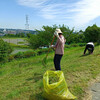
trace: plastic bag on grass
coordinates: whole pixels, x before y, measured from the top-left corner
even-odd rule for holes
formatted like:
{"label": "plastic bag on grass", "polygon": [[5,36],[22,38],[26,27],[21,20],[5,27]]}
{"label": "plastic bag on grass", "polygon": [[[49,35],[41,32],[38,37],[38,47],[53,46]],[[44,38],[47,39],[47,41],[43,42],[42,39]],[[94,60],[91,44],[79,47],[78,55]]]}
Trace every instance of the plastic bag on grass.
{"label": "plastic bag on grass", "polygon": [[49,100],[56,100],[54,99],[59,100],[75,100],[76,98],[73,94],[72,95],[68,89],[67,84],[65,80],[64,75],[62,71],[46,71],[44,75],[43,76],[44,93],[43,94],[44,98],[45,98]]}

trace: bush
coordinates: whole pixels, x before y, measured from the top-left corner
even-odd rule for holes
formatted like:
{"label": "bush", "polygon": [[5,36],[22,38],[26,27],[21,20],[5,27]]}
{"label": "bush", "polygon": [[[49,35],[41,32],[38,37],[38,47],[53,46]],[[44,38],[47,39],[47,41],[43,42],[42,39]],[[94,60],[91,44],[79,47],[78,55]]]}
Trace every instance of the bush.
{"label": "bush", "polygon": [[[19,52],[16,54],[10,55],[8,59],[9,61],[19,58],[17,59],[22,58],[26,58],[34,56],[44,54],[42,53],[47,53],[48,52],[48,48],[43,48],[45,49],[38,49],[33,51]],[[50,49],[49,52],[52,52],[53,50],[54,49]]]}
{"label": "bush", "polygon": [[80,46],[81,47],[86,45],[86,43],[75,43],[68,45],[69,44],[65,44],[65,48],[76,47]]}
{"label": "bush", "polygon": [[0,40],[0,62],[4,62],[8,60],[8,56],[13,50],[11,46],[6,42],[4,42],[1,38]]}
{"label": "bush", "polygon": [[23,58],[31,57],[32,56],[36,56],[37,55],[35,51],[26,51],[23,56],[25,57]]}
{"label": "bush", "polygon": [[24,58],[24,52],[19,52],[13,57],[16,58]]}
{"label": "bush", "polygon": [[68,45],[65,45],[65,48],[70,48],[72,46]]}
{"label": "bush", "polygon": [[76,47],[80,46],[76,43],[74,43],[69,45],[72,47]]}
{"label": "bush", "polygon": [[96,46],[100,45],[97,41],[96,43],[95,41],[94,46]]}
{"label": "bush", "polygon": [[15,55],[9,55],[8,60],[9,61],[15,60],[14,59]]}
{"label": "bush", "polygon": [[81,47],[86,45],[86,43],[79,43],[77,44]]}
{"label": "bush", "polygon": [[[14,56],[15,60],[17,58],[27,58],[32,56],[36,56],[38,54],[34,51],[27,51],[25,52],[19,52],[16,54]],[[10,58],[11,58],[11,57],[10,56]]]}
{"label": "bush", "polygon": [[45,53],[47,53],[48,51],[48,49],[49,49],[49,52],[51,52],[54,50],[52,49],[46,48],[42,48],[44,49],[38,49],[37,52],[38,55]]}

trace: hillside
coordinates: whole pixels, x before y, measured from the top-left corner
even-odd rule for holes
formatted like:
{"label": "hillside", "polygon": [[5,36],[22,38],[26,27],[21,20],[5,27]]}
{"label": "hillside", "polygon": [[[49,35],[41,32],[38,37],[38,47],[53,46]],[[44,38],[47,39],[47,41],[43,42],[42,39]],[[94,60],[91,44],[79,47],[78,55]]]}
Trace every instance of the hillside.
{"label": "hillside", "polygon": [[[47,67],[44,67],[42,64],[42,60],[45,56],[45,54],[43,54],[39,56],[28,58],[21,59],[17,60],[12,60],[14,61],[10,62],[0,65],[0,100],[44,100],[41,96],[41,95],[43,91],[43,82],[42,84],[43,74],[44,74],[46,70],[54,70],[53,60],[54,52],[53,52],[49,54],[47,61]],[[98,45],[96,48],[95,46],[94,54],[90,55],[82,56],[84,49],[84,47],[79,47],[67,48],[65,49],[65,53],[62,59],[61,64],[62,70],[64,73],[66,81],[68,85],[69,90],[76,96],[78,97],[78,100],[81,100],[85,93],[85,89],[86,90],[88,86],[88,82],[92,80],[90,79],[95,79],[98,75],[100,72],[100,49]]]}

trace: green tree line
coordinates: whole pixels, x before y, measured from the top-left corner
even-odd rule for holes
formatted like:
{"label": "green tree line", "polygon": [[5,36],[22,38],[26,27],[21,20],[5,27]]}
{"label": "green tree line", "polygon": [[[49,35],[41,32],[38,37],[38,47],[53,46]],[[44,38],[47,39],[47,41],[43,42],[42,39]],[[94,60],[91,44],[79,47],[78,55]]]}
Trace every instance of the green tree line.
{"label": "green tree line", "polygon": [[[68,28],[70,27],[66,26],[64,24],[62,25],[58,25],[60,26],[55,25],[51,26],[44,26],[43,25],[42,30],[36,30],[37,32],[37,34],[28,34],[28,41],[31,47],[34,49],[44,46],[46,46],[50,45],[50,41],[51,42],[53,38],[53,34],[56,28],[60,28],[63,33],[64,36],[66,40],[66,44],[79,43],[95,42],[100,43],[100,27],[99,27],[95,24],[92,26],[88,26],[85,30],[85,31],[80,30],[79,32],[78,30],[78,32],[73,29],[75,28],[70,29]],[[56,39],[55,40],[56,42]]]}
{"label": "green tree line", "polygon": [[20,38],[26,37],[25,33],[19,33],[17,34],[5,34],[4,37],[22,37]]}

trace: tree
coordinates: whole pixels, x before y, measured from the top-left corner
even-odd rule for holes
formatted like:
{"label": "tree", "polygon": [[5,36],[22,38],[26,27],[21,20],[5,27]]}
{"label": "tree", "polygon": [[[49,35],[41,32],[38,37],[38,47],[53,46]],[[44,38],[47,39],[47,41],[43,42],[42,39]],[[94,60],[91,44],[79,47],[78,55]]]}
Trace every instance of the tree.
{"label": "tree", "polygon": [[[84,39],[84,35],[82,34],[77,33],[79,32],[74,32],[74,28],[70,29],[68,28],[70,27],[68,27],[63,24],[64,25],[55,26],[57,25],[49,26],[44,26],[43,25],[42,30],[36,30],[37,32],[38,33],[34,35],[30,35],[28,38],[30,46],[35,49],[41,47],[42,46],[46,46],[50,45],[51,42],[53,38],[54,32],[56,28],[60,28],[63,33],[64,36],[68,44],[72,43],[76,43],[84,41],[81,39]],[[56,38],[54,42],[55,44],[55,42],[57,38]]]}
{"label": "tree", "polygon": [[29,37],[31,38],[28,38],[29,43],[31,47],[31,48],[35,49],[43,46],[46,46],[50,45],[50,41],[51,42],[53,38],[53,34],[56,28],[55,25],[52,27],[48,26],[44,26],[43,25],[42,30],[36,30],[37,32],[38,33],[34,35],[34,34]]}
{"label": "tree", "polygon": [[90,27],[90,26],[86,28],[85,32],[84,33],[86,42],[92,41],[93,42],[97,42],[99,39],[100,32],[100,28],[96,26],[98,25],[95,24],[94,25]]}

